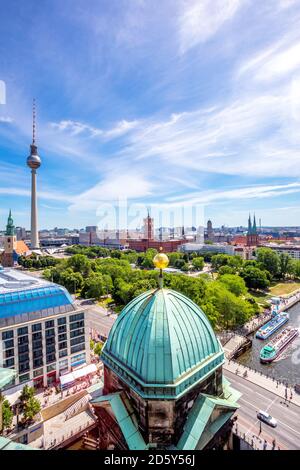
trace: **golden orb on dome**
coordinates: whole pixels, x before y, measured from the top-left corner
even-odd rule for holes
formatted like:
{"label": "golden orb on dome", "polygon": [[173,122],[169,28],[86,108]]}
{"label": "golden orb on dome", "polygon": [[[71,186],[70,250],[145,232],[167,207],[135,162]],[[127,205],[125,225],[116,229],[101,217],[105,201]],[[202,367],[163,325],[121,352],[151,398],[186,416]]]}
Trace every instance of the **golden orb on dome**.
{"label": "golden orb on dome", "polygon": [[153,259],[153,262],[156,268],[163,269],[167,267],[169,263],[169,259],[167,255],[163,253],[157,253]]}

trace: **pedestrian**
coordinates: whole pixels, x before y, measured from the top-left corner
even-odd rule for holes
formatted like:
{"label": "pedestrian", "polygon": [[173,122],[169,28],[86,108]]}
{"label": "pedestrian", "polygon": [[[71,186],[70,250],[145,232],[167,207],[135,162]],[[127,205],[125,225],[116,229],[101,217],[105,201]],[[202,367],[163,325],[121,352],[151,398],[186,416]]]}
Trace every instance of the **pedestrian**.
{"label": "pedestrian", "polygon": [[259,436],[261,434],[262,430],[262,425],[260,421],[259,423]]}
{"label": "pedestrian", "polygon": [[263,450],[266,450],[267,448],[267,441],[265,440],[264,439]]}

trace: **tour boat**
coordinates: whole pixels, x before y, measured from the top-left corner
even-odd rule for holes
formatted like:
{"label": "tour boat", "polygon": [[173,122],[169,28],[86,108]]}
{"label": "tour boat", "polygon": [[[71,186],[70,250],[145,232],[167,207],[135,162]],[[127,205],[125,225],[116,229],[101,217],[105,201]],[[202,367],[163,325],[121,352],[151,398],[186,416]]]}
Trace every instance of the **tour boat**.
{"label": "tour boat", "polygon": [[275,332],[289,320],[289,316],[287,312],[282,312],[277,314],[276,314],[273,318],[259,329],[256,334],[256,338],[265,340]]}
{"label": "tour boat", "polygon": [[265,346],[261,349],[260,354],[260,361],[263,363],[269,363],[278,357],[281,353],[299,334],[298,328],[287,327],[281,332]]}

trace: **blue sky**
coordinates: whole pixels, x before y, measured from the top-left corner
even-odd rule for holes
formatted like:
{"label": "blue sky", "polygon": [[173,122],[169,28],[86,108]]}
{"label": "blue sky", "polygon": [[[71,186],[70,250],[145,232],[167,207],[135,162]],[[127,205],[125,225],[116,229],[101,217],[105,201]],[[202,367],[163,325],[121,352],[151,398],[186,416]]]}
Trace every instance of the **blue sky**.
{"label": "blue sky", "polygon": [[38,129],[38,145],[42,163],[38,176],[39,202],[39,224],[42,229],[56,226],[77,227],[101,224],[105,213],[121,201],[127,201],[135,226],[145,213],[147,205],[152,208],[152,213],[200,207],[205,220],[210,217],[215,226],[246,224],[249,211],[255,212],[265,225],[300,225],[300,3],[296,0],[187,0],[55,0],[39,2],[31,0],[0,0],[0,80],[6,85],[6,104],[0,104],[0,228],[4,226],[9,207],[13,211],[15,224],[30,227],[30,174],[25,164],[31,138],[31,109],[33,96],[37,99]]}

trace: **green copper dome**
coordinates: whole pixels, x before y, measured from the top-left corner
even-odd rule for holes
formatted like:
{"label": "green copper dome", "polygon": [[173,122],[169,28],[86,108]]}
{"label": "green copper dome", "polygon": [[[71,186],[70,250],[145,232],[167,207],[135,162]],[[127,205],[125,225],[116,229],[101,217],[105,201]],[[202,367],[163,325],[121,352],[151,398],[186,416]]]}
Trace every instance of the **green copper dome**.
{"label": "green copper dome", "polygon": [[114,324],[102,352],[102,361],[133,388],[143,395],[164,396],[170,396],[176,397],[199,381],[203,379],[224,362],[224,353],[206,316],[198,306],[185,296],[175,291],[164,289],[156,289],[142,294],[130,302],[123,310]]}

